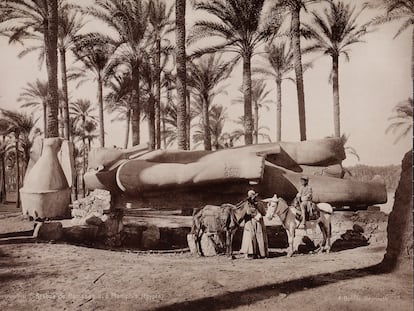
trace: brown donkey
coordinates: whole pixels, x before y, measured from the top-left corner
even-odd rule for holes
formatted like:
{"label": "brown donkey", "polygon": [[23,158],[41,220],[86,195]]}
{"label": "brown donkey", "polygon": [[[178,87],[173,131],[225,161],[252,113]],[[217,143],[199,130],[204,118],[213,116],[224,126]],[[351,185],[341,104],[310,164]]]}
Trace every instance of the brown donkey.
{"label": "brown donkey", "polygon": [[247,211],[247,205],[242,202],[236,205],[228,204],[224,204],[220,206],[211,205],[207,205],[200,209],[194,211],[192,228],[191,232],[194,236],[197,252],[199,256],[203,256],[201,245],[201,239],[204,232],[212,232],[216,233],[225,232],[226,236],[226,254],[229,258],[233,258],[232,251],[233,236],[239,227]]}

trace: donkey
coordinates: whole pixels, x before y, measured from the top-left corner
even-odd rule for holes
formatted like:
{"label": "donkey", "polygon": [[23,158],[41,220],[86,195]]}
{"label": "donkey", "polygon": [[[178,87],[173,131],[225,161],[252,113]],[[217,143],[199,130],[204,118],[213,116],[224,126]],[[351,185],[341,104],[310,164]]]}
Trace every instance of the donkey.
{"label": "donkey", "polygon": [[[269,201],[266,216],[270,221],[276,214],[280,219],[282,224],[288,235],[289,248],[287,256],[291,257],[294,253],[293,244],[296,230],[299,226],[300,222],[297,216],[305,217],[305,215],[301,215],[301,211],[297,208],[299,203],[297,199],[294,199],[293,206],[288,206],[287,202],[282,198],[278,198],[277,202],[275,201]],[[319,217],[315,220],[318,224],[323,236],[323,241],[318,251],[320,253],[325,250],[329,254],[331,247],[331,218],[333,211],[333,209],[331,205],[327,203],[319,203],[315,204],[316,210],[319,214]]]}
{"label": "donkey", "polygon": [[226,238],[226,254],[229,258],[234,259],[232,247],[233,239],[235,233],[240,226],[240,224],[245,216],[247,211],[248,204],[242,202],[236,205],[228,204],[224,204],[220,206],[211,205],[207,205],[193,212],[193,220],[191,232],[194,236],[197,252],[199,256],[203,256],[201,245],[201,239],[204,232],[214,232],[218,233],[225,232]]}

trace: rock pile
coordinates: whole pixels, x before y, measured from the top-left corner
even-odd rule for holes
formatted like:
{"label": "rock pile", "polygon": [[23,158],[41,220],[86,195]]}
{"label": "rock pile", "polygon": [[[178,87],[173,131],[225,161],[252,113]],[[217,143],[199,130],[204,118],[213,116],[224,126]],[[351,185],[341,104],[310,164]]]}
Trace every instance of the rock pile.
{"label": "rock pile", "polygon": [[73,202],[72,207],[71,214],[73,218],[72,221],[75,225],[69,231],[68,228],[65,232],[69,239],[87,244],[96,243],[102,243],[107,246],[120,246],[121,242],[121,231],[123,230],[122,221],[123,216],[122,211],[111,209],[111,195],[109,191],[97,189],[84,198]]}
{"label": "rock pile", "polygon": [[73,202],[72,207],[71,214],[73,218],[81,218],[85,219],[89,218],[93,216],[100,217],[110,212],[111,206],[111,196],[109,191],[97,189],[92,192],[86,197]]}
{"label": "rock pile", "polygon": [[[386,231],[388,216],[384,213],[375,209],[371,209],[366,211],[348,212],[340,212],[342,211],[335,212],[332,218],[332,242],[339,240],[345,240],[349,242],[354,241],[355,243],[354,247],[367,245],[367,241],[370,245],[377,244],[385,245],[387,241]],[[346,232],[347,234],[343,236]]]}
{"label": "rock pile", "polygon": [[362,246],[366,246],[370,244],[369,239],[365,237],[364,233],[364,229],[359,225],[358,224],[354,224],[352,228],[352,229],[345,230],[347,231],[341,235],[340,238],[335,240],[332,245],[332,251],[339,251],[343,250],[350,249]]}

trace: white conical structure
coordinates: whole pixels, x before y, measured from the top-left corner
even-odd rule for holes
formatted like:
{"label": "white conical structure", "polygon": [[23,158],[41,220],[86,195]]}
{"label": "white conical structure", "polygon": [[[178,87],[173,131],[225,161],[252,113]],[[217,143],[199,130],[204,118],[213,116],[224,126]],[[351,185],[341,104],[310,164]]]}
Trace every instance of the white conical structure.
{"label": "white conical structure", "polygon": [[20,189],[22,204],[22,211],[24,215],[30,216],[36,219],[44,219],[63,218],[69,216],[69,207],[71,190],[68,184],[67,179],[62,168],[57,156],[61,146],[61,138],[48,138],[43,140],[42,154],[26,176],[24,182],[24,186]]}

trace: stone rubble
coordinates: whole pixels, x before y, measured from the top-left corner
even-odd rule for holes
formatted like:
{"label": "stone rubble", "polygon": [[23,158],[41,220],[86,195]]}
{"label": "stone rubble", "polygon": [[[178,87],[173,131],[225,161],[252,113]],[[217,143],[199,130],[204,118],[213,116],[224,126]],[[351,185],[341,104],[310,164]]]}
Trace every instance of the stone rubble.
{"label": "stone rubble", "polygon": [[111,208],[111,195],[109,191],[97,189],[92,192],[86,197],[73,202],[71,212],[72,217],[76,219],[82,218],[86,220],[88,218],[92,216],[100,217],[110,212]]}
{"label": "stone rubble", "polygon": [[78,200],[72,203],[71,216],[72,214],[72,224],[76,225],[77,229],[72,230],[71,234],[75,240],[94,241],[100,241],[109,246],[120,246],[121,240],[121,232],[123,228],[122,223],[122,211],[112,209],[110,192],[102,189],[96,189],[90,193],[87,197]]}

